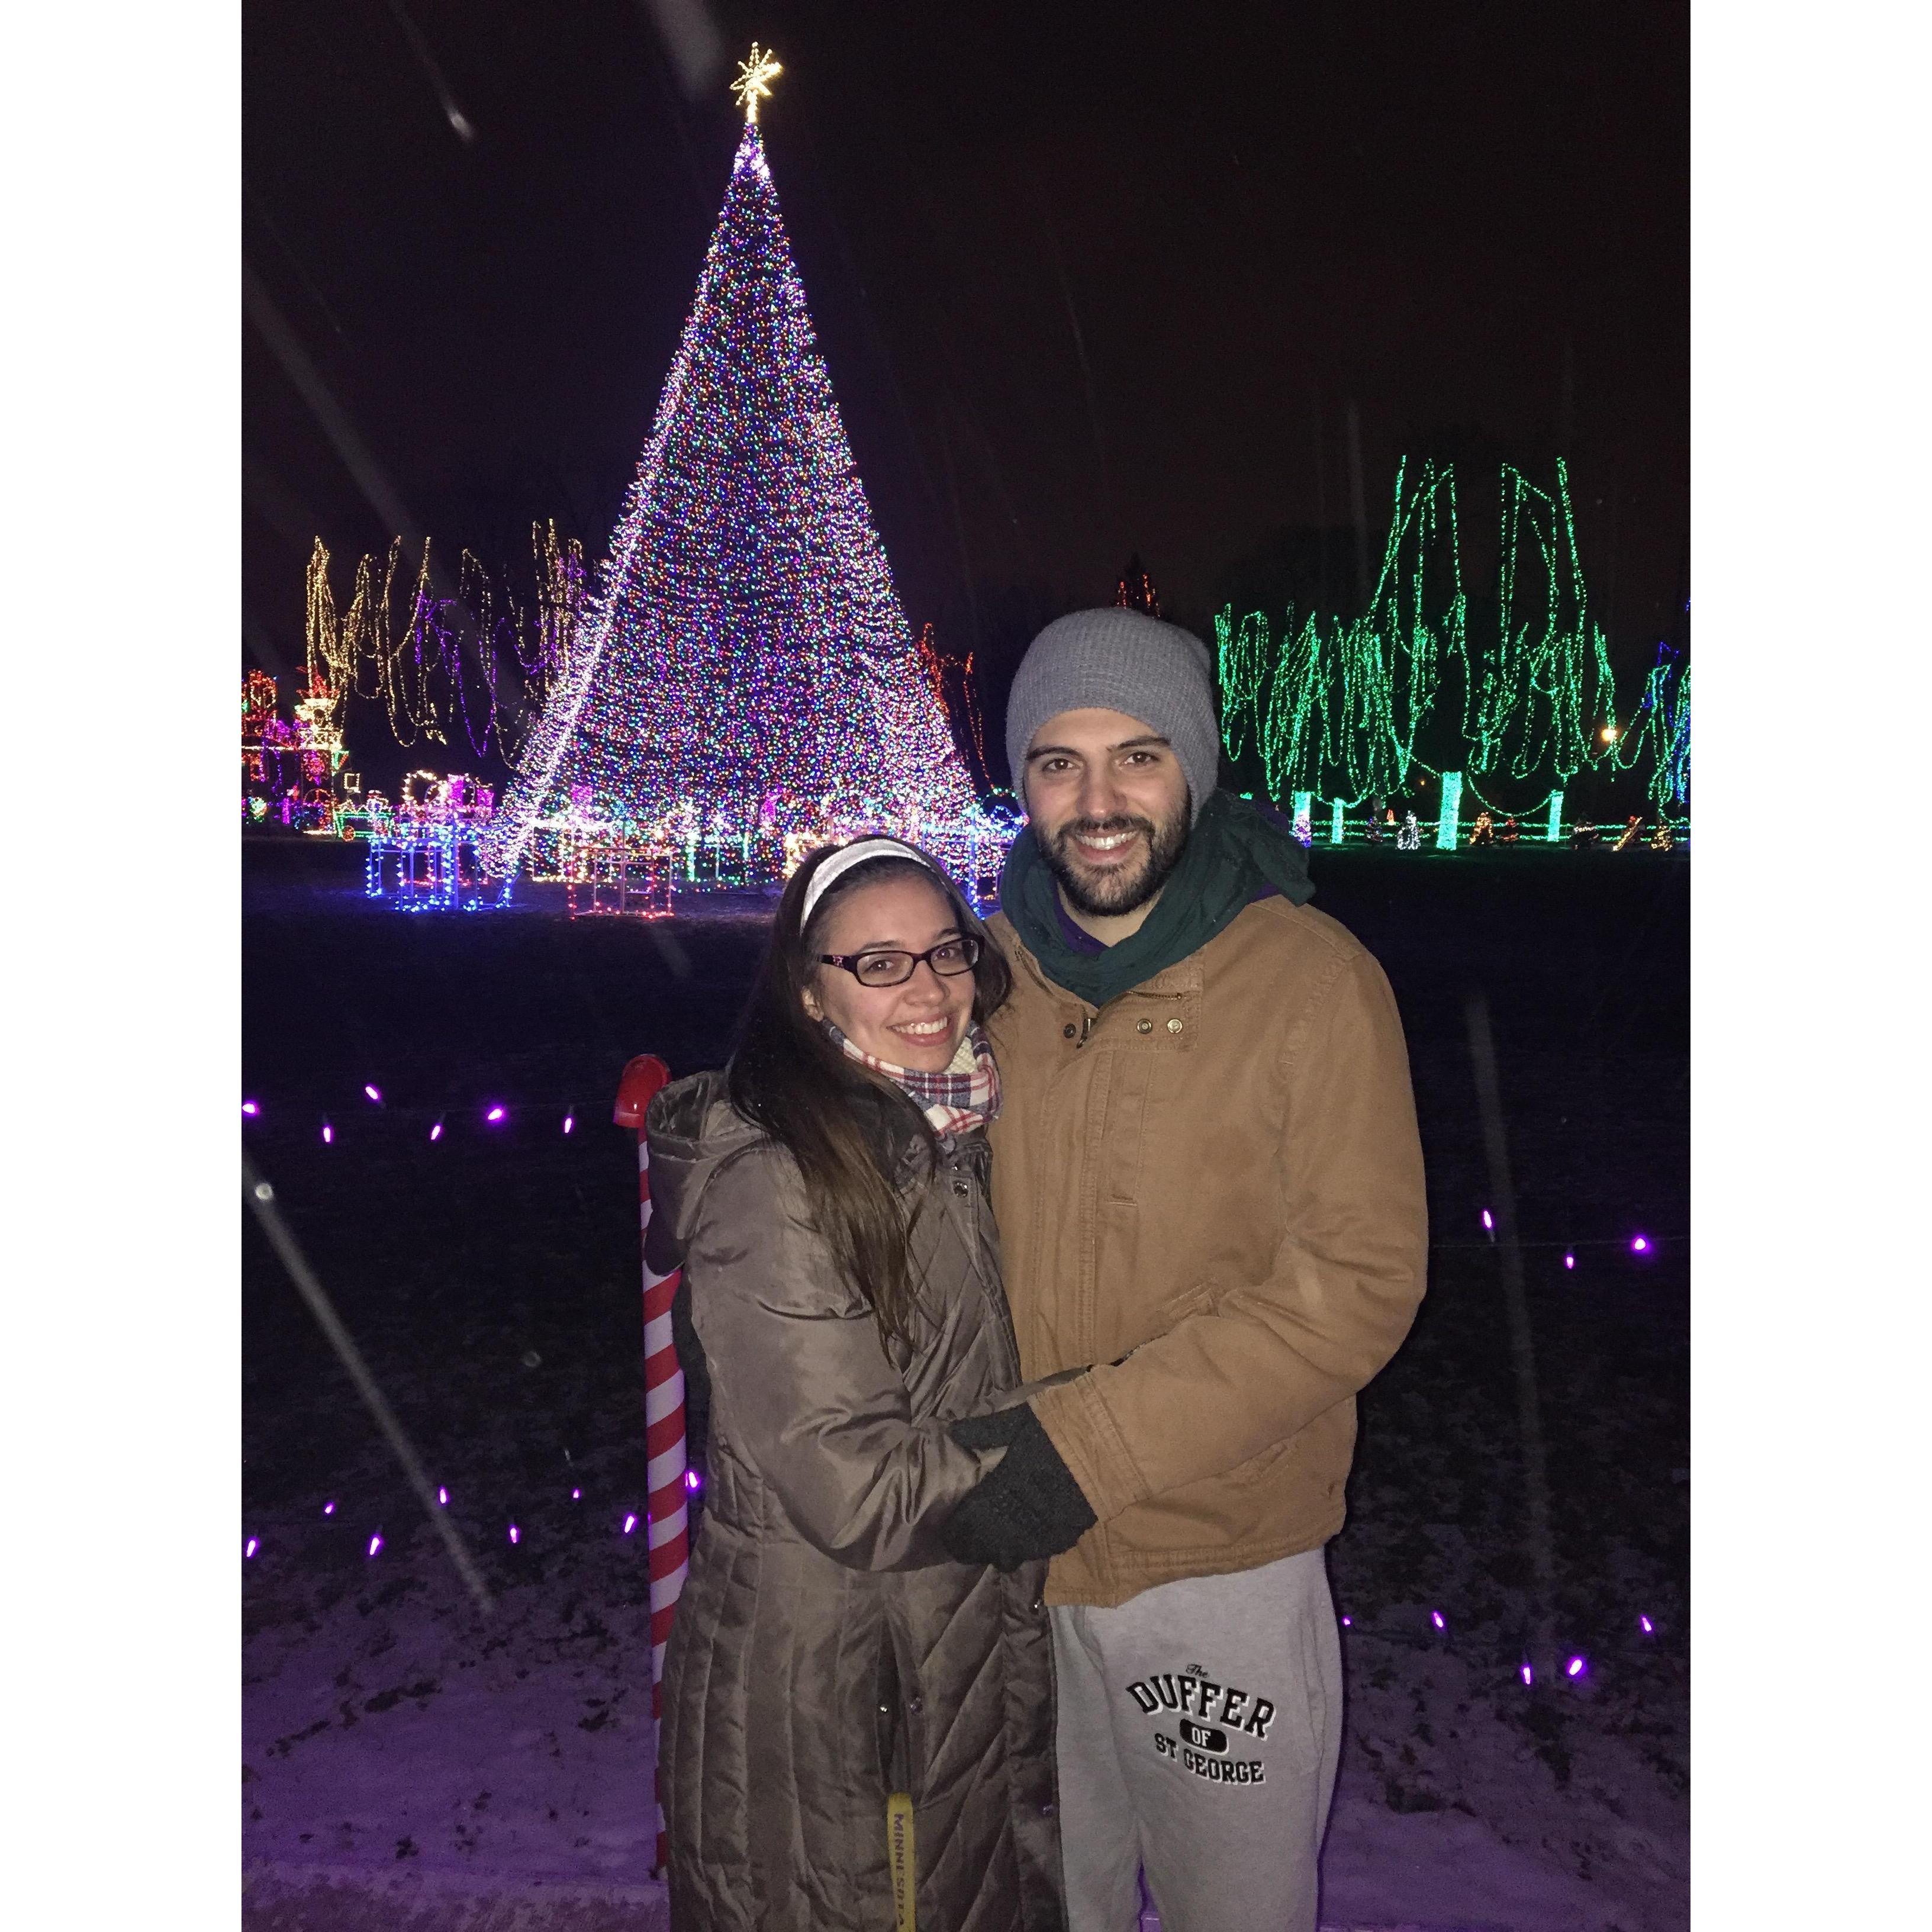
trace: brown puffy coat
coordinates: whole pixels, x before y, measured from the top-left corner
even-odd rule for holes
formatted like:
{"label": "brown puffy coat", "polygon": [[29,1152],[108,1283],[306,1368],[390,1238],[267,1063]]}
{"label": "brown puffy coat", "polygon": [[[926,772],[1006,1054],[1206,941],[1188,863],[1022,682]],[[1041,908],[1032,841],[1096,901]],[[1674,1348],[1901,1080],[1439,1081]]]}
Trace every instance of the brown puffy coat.
{"label": "brown puffy coat", "polygon": [[1319,1546],[1340,1528],[1355,1431],[1355,1397],[1402,1342],[1424,1292],[1427,1248],[1424,1178],[1402,1029],[1386,977],[1348,931],[1315,909],[1271,897],[1252,904],[1195,952],[1098,1010],[1048,978],[1003,916],[991,926],[1015,971],[1012,996],[991,1023],[1006,1099],[991,1135],[1006,1284],[1027,1376],[1099,1366],[1033,1398],[1036,1414],[1100,1520],[1051,1570],[1048,1602],[1112,1605],[1172,1579],[1238,1572]]}
{"label": "brown puffy coat", "polygon": [[1007,1576],[947,1560],[936,1538],[947,1516],[1002,1452],[968,1450],[950,1440],[948,1421],[997,1406],[1020,1378],[986,1190],[989,1162],[983,1135],[969,1136],[927,1174],[910,1102],[882,1099],[879,1125],[902,1150],[902,1185],[922,1195],[912,1248],[928,1318],[914,1346],[882,1351],[874,1320],[812,1228],[796,1164],[730,1109],[715,1072],[675,1083],[656,1100],[648,1115],[653,1202],[681,1255],[710,1382],[708,1503],[667,1652],[659,1768],[670,1838],[672,1922],[677,1932],[881,1932],[894,1923],[886,1858],[886,1798],[896,1788],[914,1797],[920,1932],[1046,1932],[1062,1924],[1052,1747],[1052,1684],[1041,1563]]}

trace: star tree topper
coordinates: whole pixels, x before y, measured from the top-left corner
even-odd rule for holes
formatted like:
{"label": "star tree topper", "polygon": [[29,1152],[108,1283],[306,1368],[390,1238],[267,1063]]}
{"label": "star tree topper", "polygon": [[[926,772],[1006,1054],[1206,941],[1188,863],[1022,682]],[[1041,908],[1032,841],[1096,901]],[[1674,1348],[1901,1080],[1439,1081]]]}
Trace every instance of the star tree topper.
{"label": "star tree topper", "polygon": [[779,63],[769,54],[762,52],[758,43],[754,42],[748,60],[740,63],[739,74],[730,88],[745,110],[748,124],[757,124],[759,100],[770,97],[770,81],[784,70]]}

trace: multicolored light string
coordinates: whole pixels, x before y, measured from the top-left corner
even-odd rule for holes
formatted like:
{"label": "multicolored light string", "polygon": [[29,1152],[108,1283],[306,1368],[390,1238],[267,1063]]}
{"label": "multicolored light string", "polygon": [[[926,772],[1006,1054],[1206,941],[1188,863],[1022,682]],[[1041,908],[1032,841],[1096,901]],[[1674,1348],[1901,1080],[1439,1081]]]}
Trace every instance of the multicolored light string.
{"label": "multicolored light string", "polygon": [[[749,114],[692,307],[605,562],[585,606],[580,643],[516,764],[520,774],[485,842],[492,872],[514,870],[542,820],[560,815],[573,791],[586,789],[596,812],[626,830],[710,845],[728,872],[760,881],[783,876],[788,836],[816,842],[886,828],[927,845],[961,872],[991,878],[1012,834],[982,812],[932,676],[909,630],[847,440],[790,250],[755,116]],[[763,56],[748,68],[746,105],[754,109],[776,67]]]}

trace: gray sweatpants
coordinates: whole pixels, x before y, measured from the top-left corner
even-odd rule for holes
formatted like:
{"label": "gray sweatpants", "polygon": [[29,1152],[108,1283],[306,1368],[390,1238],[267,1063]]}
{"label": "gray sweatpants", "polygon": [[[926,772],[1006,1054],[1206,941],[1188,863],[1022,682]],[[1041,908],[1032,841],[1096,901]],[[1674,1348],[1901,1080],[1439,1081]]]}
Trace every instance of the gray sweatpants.
{"label": "gray sweatpants", "polygon": [[1138,1908],[1137,1868],[1142,1868],[1166,1932],[1316,1932],[1318,1857],[1336,1778],[1342,1715],[1340,1638],[1320,1549],[1246,1572],[1158,1585],[1114,1609],[1058,1606],[1051,1611],[1057,1678],[1057,1754],[1070,1932],[1133,1932]]}

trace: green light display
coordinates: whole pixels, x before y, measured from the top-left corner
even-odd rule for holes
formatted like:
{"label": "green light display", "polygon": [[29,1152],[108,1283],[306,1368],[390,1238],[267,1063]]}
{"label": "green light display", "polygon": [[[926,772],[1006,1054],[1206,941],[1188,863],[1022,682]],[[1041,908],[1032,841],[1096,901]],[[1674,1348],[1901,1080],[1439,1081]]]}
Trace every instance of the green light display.
{"label": "green light display", "polygon": [[1454,851],[1458,846],[1462,775],[1460,772],[1450,772],[1442,774],[1442,799],[1436,839],[1438,850]]}
{"label": "green light display", "polygon": [[[1579,548],[1567,466],[1558,461],[1553,490],[1544,490],[1510,466],[1502,471],[1499,566],[1492,622],[1472,641],[1453,466],[1402,460],[1395,480],[1388,535],[1368,611],[1351,620],[1290,606],[1278,634],[1264,611],[1236,618],[1232,604],[1215,617],[1224,740],[1230,758],[1256,758],[1271,796],[1323,794],[1344,808],[1411,791],[1420,778],[1442,776],[1447,814],[1450,776],[1496,818],[1531,814],[1547,804],[1559,825],[1564,789],[1579,774],[1645,770],[1654,806],[1685,805],[1690,783],[1688,668],[1664,646],[1630,722],[1621,721],[1606,637],[1593,618]],[[1459,773],[1443,772],[1424,752],[1425,742]]]}

